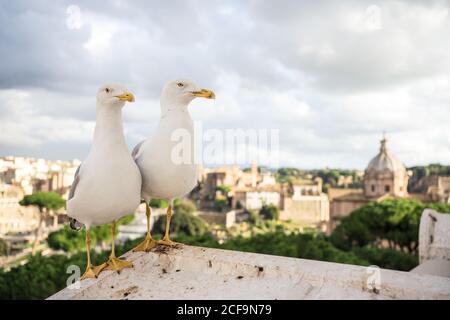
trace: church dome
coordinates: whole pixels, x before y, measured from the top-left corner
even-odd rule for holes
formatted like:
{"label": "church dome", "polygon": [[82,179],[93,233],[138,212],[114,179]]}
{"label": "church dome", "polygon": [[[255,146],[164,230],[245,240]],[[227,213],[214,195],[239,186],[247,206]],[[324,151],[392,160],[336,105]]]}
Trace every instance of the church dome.
{"label": "church dome", "polygon": [[368,166],[366,170],[368,172],[386,172],[386,171],[394,173],[406,173],[406,169],[402,162],[395,157],[387,148],[386,143],[387,145],[387,140],[384,136],[381,141],[380,152],[370,161]]}
{"label": "church dome", "polygon": [[387,141],[384,136],[381,142],[380,151],[370,162],[365,172],[363,182],[364,180],[364,195],[369,198],[373,199],[388,195],[402,198],[408,196],[407,189],[409,177],[405,167],[400,160],[397,159],[388,149],[386,145]]}

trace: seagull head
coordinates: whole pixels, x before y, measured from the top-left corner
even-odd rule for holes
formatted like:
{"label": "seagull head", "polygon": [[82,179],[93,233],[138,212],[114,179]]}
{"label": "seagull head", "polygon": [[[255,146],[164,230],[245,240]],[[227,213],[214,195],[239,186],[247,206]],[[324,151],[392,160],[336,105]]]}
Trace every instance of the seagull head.
{"label": "seagull head", "polygon": [[187,105],[194,99],[198,97],[210,99],[215,99],[215,95],[213,91],[206,89],[201,88],[192,81],[184,79],[180,79],[176,80],[170,81],[164,86],[162,93],[161,98],[161,105]]}
{"label": "seagull head", "polygon": [[134,102],[135,100],[134,95],[128,91],[125,87],[119,84],[108,84],[103,86],[98,90],[97,95],[97,102],[102,105],[114,107],[123,107],[126,102]]}

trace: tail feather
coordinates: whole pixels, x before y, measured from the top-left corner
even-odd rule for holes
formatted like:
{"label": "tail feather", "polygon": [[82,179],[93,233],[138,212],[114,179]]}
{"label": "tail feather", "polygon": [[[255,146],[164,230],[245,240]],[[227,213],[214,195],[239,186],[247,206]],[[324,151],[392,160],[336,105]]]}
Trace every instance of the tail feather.
{"label": "tail feather", "polygon": [[73,218],[69,217],[69,222],[70,228],[77,231],[81,230],[84,226],[84,224],[80,222]]}

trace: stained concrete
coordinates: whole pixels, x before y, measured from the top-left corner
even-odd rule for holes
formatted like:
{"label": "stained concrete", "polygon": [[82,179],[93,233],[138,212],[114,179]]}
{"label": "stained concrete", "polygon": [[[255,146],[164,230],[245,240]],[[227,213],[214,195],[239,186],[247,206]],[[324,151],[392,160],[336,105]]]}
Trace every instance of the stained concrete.
{"label": "stained concrete", "polygon": [[176,248],[158,247],[147,253],[127,253],[123,257],[133,262],[135,268],[123,270],[120,274],[110,271],[103,272],[98,279],[90,279],[82,281],[79,289],[64,289],[48,299],[450,299],[450,278],[350,265],[267,255],[180,245]]}

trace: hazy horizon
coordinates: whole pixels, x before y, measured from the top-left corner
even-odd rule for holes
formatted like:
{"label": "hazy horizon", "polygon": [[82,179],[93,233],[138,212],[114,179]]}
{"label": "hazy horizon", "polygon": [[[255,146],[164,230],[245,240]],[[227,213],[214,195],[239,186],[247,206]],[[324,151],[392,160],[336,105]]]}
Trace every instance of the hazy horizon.
{"label": "hazy horizon", "polygon": [[[344,170],[365,171],[366,167],[359,168],[351,167],[312,167],[290,166],[284,166],[274,167],[262,165],[258,164],[258,166],[266,168],[269,170],[276,170],[282,168],[293,168],[306,171],[323,170],[327,169],[332,170]],[[4,155],[0,155],[0,157],[18,157],[29,158],[42,159],[52,161],[59,161],[70,162],[76,160],[82,161],[83,160],[78,158],[68,159],[48,158],[23,155],[10,155],[12,154]],[[450,164],[442,163],[427,163],[429,164],[407,166],[405,165],[407,169],[415,167],[434,165],[450,166]],[[229,164],[224,164],[222,165],[207,165],[203,166],[204,168],[211,169],[217,168],[225,166],[232,166]],[[242,169],[250,169],[251,163],[240,165],[238,166]],[[371,159],[368,159],[366,166],[367,166]]]}

